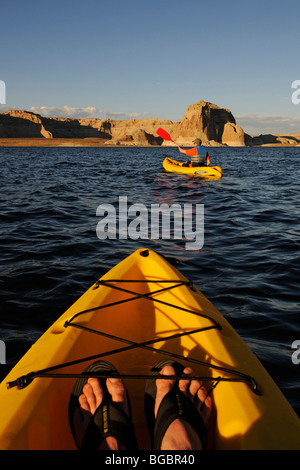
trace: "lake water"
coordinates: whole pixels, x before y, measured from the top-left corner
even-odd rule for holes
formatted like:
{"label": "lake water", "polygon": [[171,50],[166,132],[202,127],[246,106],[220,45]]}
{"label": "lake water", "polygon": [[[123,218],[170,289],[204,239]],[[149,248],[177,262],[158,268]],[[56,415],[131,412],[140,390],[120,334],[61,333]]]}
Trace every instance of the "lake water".
{"label": "lake water", "polygon": [[[1,169],[1,221],[0,340],[5,342],[7,367],[12,366],[38,337],[98,278],[137,248],[148,247],[168,256],[173,256],[182,261],[178,267],[214,304],[234,327],[256,354],[300,416],[300,365],[293,363],[293,342],[300,339],[299,289],[300,265],[300,148],[214,148],[210,150],[212,164],[221,165],[225,174],[221,180],[205,180],[189,176],[166,173],[162,168],[163,156],[182,157],[175,148],[9,148],[1,147],[0,151]],[[120,196],[127,197],[128,206],[137,203],[150,207],[154,203],[204,204],[204,245],[200,250],[186,251],[185,241],[172,239],[142,240],[125,239],[101,240],[96,236],[96,226],[100,219],[96,215],[97,206],[109,203],[117,207]]]}

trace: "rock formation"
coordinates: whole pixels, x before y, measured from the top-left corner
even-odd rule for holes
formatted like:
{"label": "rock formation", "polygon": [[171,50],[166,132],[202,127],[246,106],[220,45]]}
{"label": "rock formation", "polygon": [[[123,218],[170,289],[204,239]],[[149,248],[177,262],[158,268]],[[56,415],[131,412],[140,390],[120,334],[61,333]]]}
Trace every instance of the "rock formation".
{"label": "rock formation", "polygon": [[173,124],[172,121],[166,120],[149,119],[116,121],[108,119],[104,120],[96,119],[78,119],[56,118],[48,118],[31,112],[15,110],[0,114],[0,138],[48,138],[79,139],[96,138],[101,139],[112,145],[162,145],[162,140],[156,133],[157,127],[162,127],[170,131]]}
{"label": "rock formation", "polygon": [[208,102],[202,100],[188,107],[181,121],[174,123],[169,120],[147,119],[119,120],[121,121],[107,119],[103,120],[94,118],[86,119],[51,118],[42,116],[31,112],[14,110],[0,114],[0,138],[10,138],[69,139],[89,139],[96,145],[129,145],[140,146],[163,145],[173,145],[168,141],[164,141],[157,135],[156,131],[160,126],[167,131],[176,143],[186,146],[191,146],[195,137],[200,137],[207,146],[238,146],[275,144],[290,145],[299,143],[299,139],[288,136],[265,136],[251,137],[244,133],[243,129],[237,125],[231,111]]}
{"label": "rock formation", "polygon": [[300,133],[295,133],[295,135],[276,135],[268,134],[256,136],[252,137],[252,145],[259,146],[263,146],[263,145],[267,146],[274,145],[284,145],[282,146],[289,145],[299,145],[300,141]]}
{"label": "rock formation", "polygon": [[211,103],[202,100],[188,107],[181,121],[177,127],[174,141],[180,143],[191,144],[193,139],[197,137],[201,138],[206,145],[211,141],[222,143],[222,137],[225,124],[230,123],[235,124],[235,120],[231,112],[227,109],[225,109]]}
{"label": "rock formation", "polygon": [[36,114],[24,111],[9,111],[1,115],[0,114],[1,133],[1,137],[9,137],[7,138],[18,137],[28,138],[43,137],[50,138],[53,136],[44,128],[42,121],[41,116]]}
{"label": "rock formation", "polygon": [[110,125],[111,140],[107,142],[110,145],[135,145],[140,146],[161,145],[163,141],[156,133],[156,131],[159,127],[163,127],[167,132],[171,132],[173,125],[172,121],[167,120],[149,119],[143,119],[139,120],[133,119],[135,120],[109,121],[111,126]]}
{"label": "rock formation", "polygon": [[239,126],[234,123],[227,122],[224,126],[222,136],[222,143],[227,145],[230,146],[245,146],[245,135],[243,129]]}
{"label": "rock formation", "polygon": [[194,138],[197,137],[201,138],[206,145],[218,145],[222,144],[232,146],[245,146],[245,138],[244,133],[241,127],[237,126],[234,118],[230,110],[222,108],[209,102],[199,101],[199,102],[188,107],[186,112],[177,128],[175,138],[176,142],[183,143],[191,145]]}

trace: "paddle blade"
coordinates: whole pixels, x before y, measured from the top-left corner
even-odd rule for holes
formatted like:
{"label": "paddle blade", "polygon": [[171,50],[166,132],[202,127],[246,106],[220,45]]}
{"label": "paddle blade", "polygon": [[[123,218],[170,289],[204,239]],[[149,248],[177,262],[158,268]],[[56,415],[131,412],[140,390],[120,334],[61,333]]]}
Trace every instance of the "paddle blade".
{"label": "paddle blade", "polygon": [[170,136],[171,135],[166,132],[166,131],[161,128],[160,128],[156,131],[159,136],[165,140],[168,140],[174,142]]}
{"label": "paddle blade", "polygon": [[207,159],[207,166],[210,165],[211,162],[208,154]]}

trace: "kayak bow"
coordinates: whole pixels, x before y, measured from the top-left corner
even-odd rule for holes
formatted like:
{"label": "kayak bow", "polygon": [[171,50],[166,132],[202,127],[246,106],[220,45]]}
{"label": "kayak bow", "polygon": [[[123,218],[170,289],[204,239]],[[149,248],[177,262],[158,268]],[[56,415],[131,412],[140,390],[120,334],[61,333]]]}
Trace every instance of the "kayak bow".
{"label": "kayak bow", "polygon": [[22,358],[0,385],[0,449],[76,449],[68,419],[68,404],[70,395],[76,379],[89,364],[100,358],[104,358],[114,364],[123,378],[131,399],[133,420],[140,449],[149,449],[150,445],[144,414],[144,393],[146,380],[153,364],[167,356],[193,368],[196,377],[200,377],[211,394],[214,412],[209,429],[209,449],[299,449],[300,426],[298,417],[288,402],[259,361],[237,333],[205,296],[166,259],[152,250],[139,249],[114,267],[84,293],[41,337]]}

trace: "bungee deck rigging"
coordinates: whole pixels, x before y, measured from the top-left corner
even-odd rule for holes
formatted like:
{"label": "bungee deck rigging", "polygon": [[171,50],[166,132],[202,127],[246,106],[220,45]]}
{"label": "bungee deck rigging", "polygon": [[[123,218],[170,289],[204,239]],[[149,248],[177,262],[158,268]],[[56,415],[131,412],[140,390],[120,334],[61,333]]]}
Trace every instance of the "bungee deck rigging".
{"label": "bungee deck rigging", "polygon": [[[5,383],[8,389],[16,386],[21,389],[26,387],[36,378],[78,378],[84,376],[91,377],[97,377],[97,374],[81,373],[82,374],[70,373],[60,373],[54,372],[63,368],[105,357],[137,348],[144,349],[153,352],[158,352],[163,355],[206,367],[216,371],[221,371],[232,376],[229,377],[219,376],[212,377],[210,376],[192,376],[186,377],[172,376],[164,375],[159,377],[165,379],[198,380],[211,382],[208,394],[221,382],[243,382],[247,384],[255,394],[260,395],[260,391],[254,378],[240,371],[212,364],[195,358],[189,357],[162,349],[158,350],[150,346],[160,342],[167,341],[186,336],[213,329],[222,330],[222,325],[209,315],[166,302],[152,296],[178,287],[185,286],[192,290],[194,289],[192,281],[165,280],[161,279],[149,280],[99,279],[95,284],[93,289],[97,289],[102,286],[117,290],[133,296],[131,297],[77,312],[72,316],[70,320],[65,321],[64,328],[76,328],[86,332],[108,338],[127,344],[127,346],[81,358],[29,373],[20,377],[13,381]],[[124,338],[87,327],[73,321],[84,314],[118,306],[125,303],[134,301],[141,298],[183,311],[183,312],[201,317],[210,321],[211,325],[154,339],[152,339],[139,343]],[[166,287],[144,294],[115,285],[121,283],[131,284],[142,283],[168,284]],[[121,374],[117,376],[126,379],[149,379],[149,374]],[[109,377],[102,373],[101,377]]]}

